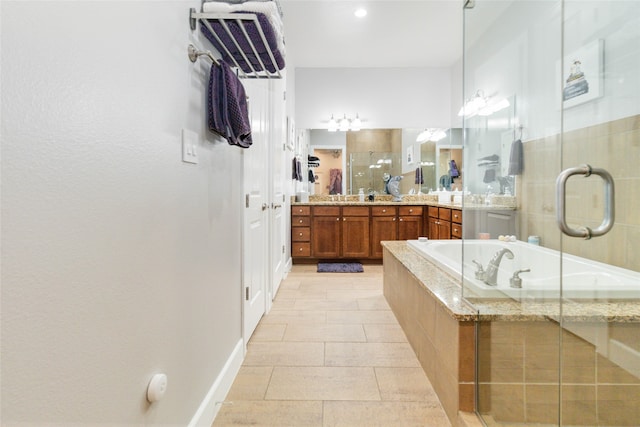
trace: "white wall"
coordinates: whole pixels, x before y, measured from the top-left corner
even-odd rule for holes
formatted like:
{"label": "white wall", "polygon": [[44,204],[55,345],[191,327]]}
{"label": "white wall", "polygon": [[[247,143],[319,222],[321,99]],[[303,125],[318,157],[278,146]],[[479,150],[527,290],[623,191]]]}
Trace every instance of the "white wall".
{"label": "white wall", "polygon": [[[189,41],[203,47],[203,39],[188,28],[188,8],[199,7],[199,1],[2,2],[2,299],[2,426],[25,424],[187,425],[240,339],[240,246],[242,193],[241,150],[211,136],[205,129],[205,94],[209,64],[204,58],[194,65],[188,61],[186,51]],[[160,370],[168,375],[168,388],[164,400],[152,405],[145,403],[145,389],[152,374]],[[198,166],[181,162],[181,129],[198,132]]]}
{"label": "white wall", "polygon": [[299,127],[313,129],[326,129],[331,115],[337,119],[344,114],[352,118],[358,113],[363,122],[362,127],[374,129],[401,128],[450,127],[451,93],[451,74],[449,68],[297,68],[296,73],[296,119]]}
{"label": "white wall", "polygon": [[[466,47],[465,68],[465,94],[468,99],[478,88],[498,99],[515,95],[517,120],[524,126],[524,137],[528,140],[560,133],[561,129],[569,131],[634,115],[639,112],[640,86],[636,66],[640,53],[638,42],[640,35],[640,20],[637,1],[585,1],[565,0],[564,5],[564,30],[561,26],[561,1],[520,1],[512,3],[477,41]],[[604,88],[602,97],[581,105],[565,109],[561,123],[561,90],[560,59],[563,54],[568,55],[587,44],[602,38],[604,45]],[[465,31],[473,32],[475,26],[485,27],[485,23],[478,13],[488,5],[477,1],[476,8],[465,11]]]}

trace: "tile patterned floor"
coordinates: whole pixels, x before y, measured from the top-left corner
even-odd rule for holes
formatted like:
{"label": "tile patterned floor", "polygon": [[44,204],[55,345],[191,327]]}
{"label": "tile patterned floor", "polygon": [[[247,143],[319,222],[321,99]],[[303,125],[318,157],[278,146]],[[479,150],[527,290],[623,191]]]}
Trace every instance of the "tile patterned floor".
{"label": "tile patterned floor", "polygon": [[296,265],[282,283],[271,312],[262,319],[248,345],[248,353],[230,392],[212,426],[272,426],[276,427],[382,426],[386,427],[407,426],[437,427],[450,425],[437,397],[407,340],[382,294],[382,266],[364,266],[364,273],[316,273],[316,265]]}

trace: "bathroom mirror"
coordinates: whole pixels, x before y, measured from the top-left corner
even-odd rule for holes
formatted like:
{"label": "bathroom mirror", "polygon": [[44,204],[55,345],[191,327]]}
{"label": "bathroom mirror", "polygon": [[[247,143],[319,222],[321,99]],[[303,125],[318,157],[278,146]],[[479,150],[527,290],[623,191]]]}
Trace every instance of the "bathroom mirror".
{"label": "bathroom mirror", "polygon": [[487,115],[478,114],[471,117],[465,117],[465,129],[468,134],[468,140],[474,142],[465,146],[465,157],[468,161],[465,170],[466,178],[465,185],[472,194],[485,194],[489,193],[515,195],[515,177],[508,175],[510,151],[513,141],[519,137],[515,117],[515,95],[506,99],[509,105],[505,108]]}
{"label": "bathroom mirror", "polygon": [[[355,132],[329,132],[323,129],[312,129],[310,133],[310,144],[308,152],[321,160],[312,170],[315,182],[310,184],[309,193],[318,195],[343,194],[356,195],[361,187],[365,193],[374,192],[378,194],[385,194],[385,176],[403,176],[399,190],[404,194],[427,193],[443,186],[440,181],[443,177],[451,177],[451,161],[454,160],[454,168],[458,173],[444,183],[450,189],[456,188],[463,190],[462,169],[463,165],[462,146],[462,129],[450,129],[445,131],[446,136],[438,141],[417,142],[416,137],[425,129],[365,129]],[[419,167],[422,175],[422,183],[417,182],[416,173]],[[337,174],[341,176],[341,185],[336,186],[336,180],[331,178]]]}

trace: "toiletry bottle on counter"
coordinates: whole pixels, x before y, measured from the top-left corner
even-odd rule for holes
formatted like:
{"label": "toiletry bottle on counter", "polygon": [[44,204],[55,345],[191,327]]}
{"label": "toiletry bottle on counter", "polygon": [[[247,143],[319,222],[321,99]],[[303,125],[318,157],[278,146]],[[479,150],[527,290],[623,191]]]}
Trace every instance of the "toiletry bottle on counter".
{"label": "toiletry bottle on counter", "polygon": [[365,199],[364,190],[363,188],[360,188],[358,193],[359,199],[360,202],[364,202]]}

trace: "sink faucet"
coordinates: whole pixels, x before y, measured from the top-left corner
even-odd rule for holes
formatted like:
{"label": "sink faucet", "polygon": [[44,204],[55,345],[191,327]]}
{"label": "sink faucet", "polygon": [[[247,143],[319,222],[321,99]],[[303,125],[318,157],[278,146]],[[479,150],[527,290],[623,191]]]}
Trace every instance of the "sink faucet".
{"label": "sink faucet", "polygon": [[514,259],[514,254],[507,248],[503,248],[496,252],[490,261],[485,272],[484,278],[484,282],[488,285],[493,286],[497,286],[497,275],[500,263],[504,254],[509,259]]}

